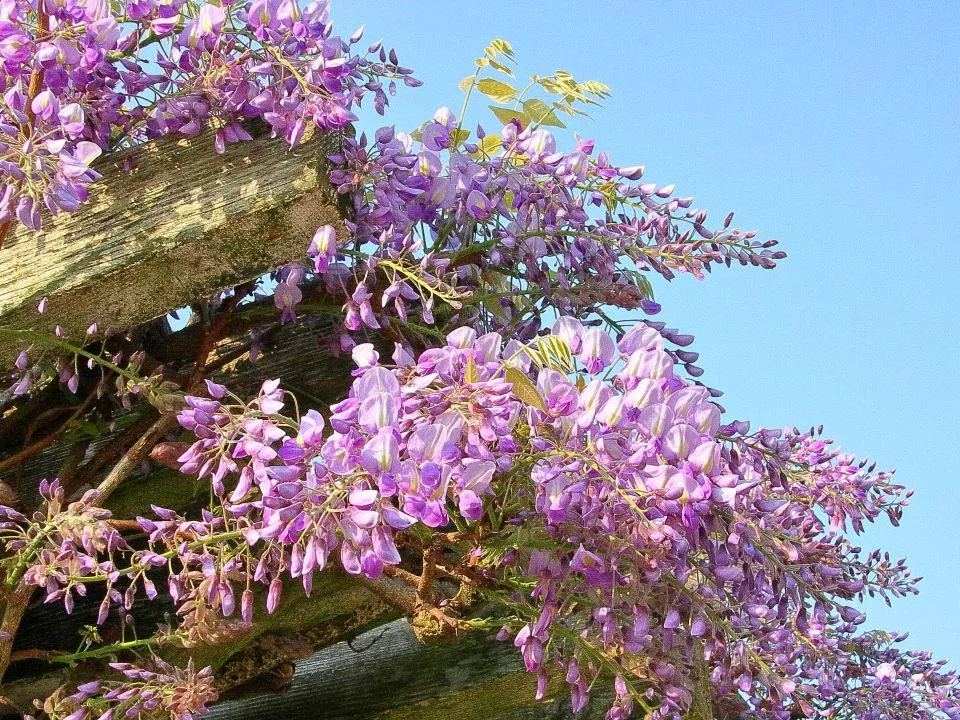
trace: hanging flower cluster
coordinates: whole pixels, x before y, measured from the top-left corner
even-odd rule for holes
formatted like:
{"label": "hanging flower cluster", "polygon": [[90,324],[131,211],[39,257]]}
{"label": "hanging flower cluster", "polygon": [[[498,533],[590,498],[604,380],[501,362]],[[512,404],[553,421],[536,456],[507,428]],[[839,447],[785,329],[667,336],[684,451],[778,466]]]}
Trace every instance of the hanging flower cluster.
{"label": "hanging flower cluster", "polygon": [[519,327],[521,337],[530,338],[540,325],[543,310],[550,306],[562,314],[583,314],[606,306],[657,313],[645,274],[652,270],[669,279],[682,272],[700,277],[714,265],[735,262],[771,269],[784,254],[774,248],[776,241],[757,241],[754,232],[731,228],[732,214],[715,229],[707,229],[707,212],[694,208],[692,197],[674,197],[674,188],[641,181],[644,167],[617,167],[604,152],[595,153],[594,141],[580,139],[574,149],[563,152],[549,129],[515,120],[491,136],[478,126],[475,135],[461,129],[450,109],[442,108],[418,131],[419,140],[389,127],[378,130],[373,137],[346,138],[344,153],[330,157],[339,167],[330,174],[333,184],[352,197],[356,218],[349,223],[352,237],[338,240],[324,227],[310,249],[330,291],[338,290],[348,269],[334,260],[352,255],[360,269],[345,308],[345,329],[379,328],[378,310],[405,320],[412,301],[427,324],[434,323],[433,311],[438,302],[461,310],[461,320],[492,328]]}
{"label": "hanging flower cluster", "polygon": [[[15,585],[19,580],[45,589],[48,602],[62,600],[67,612],[72,612],[75,594],[86,595],[86,578],[113,574],[114,569],[113,556],[130,549],[119,533],[109,524],[110,512],[95,505],[98,495],[96,490],[87,491],[78,501],[65,503],[64,491],[59,482],[41,481],[40,494],[44,501],[42,507],[29,519],[12,508],[0,506],[0,536],[8,551],[19,559],[8,569],[6,580],[8,585]],[[109,601],[104,601],[99,622],[103,621],[109,608]],[[113,599],[118,602],[121,596],[114,590]]]}
{"label": "hanging flower cluster", "polygon": [[311,125],[321,130],[341,129],[356,118],[352,110],[368,95],[381,113],[397,84],[418,85],[408,69],[399,67],[395,53],[375,42],[364,54],[356,53],[363,29],[346,39],[333,35],[325,0],[315,0],[302,8],[296,0],[257,0],[251,3],[207,3],[194,0],[130,0],[116,4],[101,1],[29,2],[25,0],[4,0],[0,7],[0,94],[0,227],[16,221],[38,230],[43,207],[53,213],[76,210],[87,198],[87,185],[100,176],[89,165],[100,153],[165,135],[193,137],[206,127],[214,128],[214,144],[220,153],[228,143],[251,139],[243,122],[259,118],[292,146],[300,141]]}
{"label": "hanging flower cluster", "polygon": [[110,663],[110,667],[118,672],[125,679],[117,681],[92,681],[79,686],[74,694],[53,696],[37,706],[52,720],[113,720],[157,717],[163,715],[174,720],[192,720],[207,713],[207,704],[217,699],[211,667],[195,670],[192,660],[185,668],[177,668],[156,657],[145,668],[128,663]]}
{"label": "hanging flower cluster", "polygon": [[[57,536],[19,557],[27,580],[43,586],[52,602],[94,580],[147,584],[146,569],[168,567],[168,592],[179,605],[181,639],[188,645],[221,638],[254,621],[254,584],[265,584],[267,612],[278,607],[285,577],[297,579],[309,594],[315,574],[334,561],[348,573],[375,578],[401,564],[400,546],[418,547],[423,532],[456,534],[455,548],[473,569],[462,577],[508,608],[514,619],[504,627],[546,692],[549,667],[558,664],[571,688],[573,707],[580,710],[599,674],[614,675],[617,698],[609,718],[628,717],[638,703],[657,717],[676,717],[693,702],[696,673],[706,667],[710,693],[721,708],[772,718],[857,698],[846,678],[863,615],[848,603],[868,592],[892,596],[916,592],[907,569],[854,548],[843,534],[884,513],[897,519],[905,498],[886,472],[874,473],[811,431],[748,431],[743,423],[725,424],[708,391],[679,376],[658,330],[642,322],[616,342],[601,330],[562,316],[549,333],[527,344],[463,328],[414,359],[399,345],[389,366],[369,343],[353,349],[358,370],[349,396],[323,415],[312,409],[295,418],[283,414],[288,399],[276,380],[266,383],[249,403],[208,382],[208,397],[188,396],[179,423],[199,438],[180,457],[183,472],[208,479],[217,502],[194,521],[156,507],[157,517],[139,519],[152,547],[127,554],[129,565],[96,558],[118,542],[87,543],[90,571],[74,571],[70,543]],[[912,708],[917,717],[958,717],[956,678],[932,666],[920,673],[880,670],[889,708]],[[66,567],[51,573],[47,548],[59,544]],[[926,663],[923,658],[887,654],[885,663]],[[40,522],[36,537],[51,531],[53,520]],[[7,535],[26,521],[11,515]]]}

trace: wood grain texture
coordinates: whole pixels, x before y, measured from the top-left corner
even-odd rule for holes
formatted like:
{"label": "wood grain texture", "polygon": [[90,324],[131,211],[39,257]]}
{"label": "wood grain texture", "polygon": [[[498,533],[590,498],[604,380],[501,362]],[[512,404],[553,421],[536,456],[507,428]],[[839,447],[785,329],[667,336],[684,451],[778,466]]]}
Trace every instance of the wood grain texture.
{"label": "wood grain texture", "polygon": [[[217,643],[189,648],[170,646],[160,648],[158,652],[175,664],[184,665],[192,657],[199,666],[211,665],[215,670],[218,690],[227,697],[259,693],[272,686],[272,680],[292,669],[293,661],[344,640],[350,640],[368,628],[389,622],[400,615],[355,579],[333,570],[317,575],[313,594],[307,598],[297,581],[287,581],[283,601],[272,615],[264,612],[266,589],[257,585],[255,601],[255,621],[252,628],[244,628],[229,620],[225,621]],[[97,603],[103,592],[94,586],[89,598],[80,598],[73,613],[65,615],[61,603],[45,604],[40,593],[34,598],[17,634],[13,650],[75,651],[83,628],[95,622]],[[29,707],[34,698],[44,697],[63,682],[81,683],[98,678],[105,668],[101,660],[72,668],[30,659],[14,664],[3,679],[2,690],[21,707]],[[155,632],[159,623],[168,622],[175,616],[175,607],[163,596],[154,601],[138,598],[132,610],[138,634],[147,636]],[[119,627],[112,616],[101,629],[103,636],[118,639]],[[158,575],[155,580],[160,587],[164,583]]]}
{"label": "wood grain texture", "polygon": [[430,645],[419,642],[407,622],[402,620],[366,632],[350,643],[339,643],[298,663],[290,688],[285,692],[214,705],[208,720],[409,720],[600,720],[609,706],[609,697],[598,691],[588,710],[575,716],[571,711],[565,683],[559,678],[553,680],[547,700],[535,701],[536,676],[522,671],[518,653],[511,643],[502,643],[480,635],[468,635],[450,645]]}
{"label": "wood grain texture", "polygon": [[[317,226],[330,223],[344,233],[334,191],[327,179],[327,156],[340,140],[336,135],[318,136],[291,151],[283,141],[264,137],[228,146],[224,155],[216,155],[209,133],[188,141],[161,140],[106,157],[96,168],[104,177],[91,186],[91,200],[78,212],[45,219],[43,231],[35,233],[21,227],[10,235],[0,253],[0,326],[49,330],[59,323],[71,337],[81,337],[91,322],[102,328],[128,328],[302,257]],[[48,314],[41,317],[35,312],[38,299],[48,297]],[[0,340],[0,362],[9,361],[10,342]],[[122,169],[128,159],[136,163],[132,171]]]}
{"label": "wood grain texture", "polygon": [[[396,620],[385,624],[367,623],[368,630],[357,635],[344,626],[339,639],[333,627],[332,644],[293,663],[273,665],[270,651],[251,654],[251,659],[261,664],[263,672],[277,676],[279,692],[263,693],[245,696],[216,703],[205,718],[218,720],[601,720],[612,701],[608,688],[597,685],[588,708],[578,715],[571,712],[567,685],[559,675],[552,678],[545,700],[535,700],[536,676],[523,671],[518,653],[510,642],[499,642],[481,634],[469,634],[450,644],[424,644],[418,641],[406,620]],[[6,683],[3,689],[23,707],[35,696],[48,694],[67,679],[65,671]],[[295,632],[272,636],[280,643],[317,644],[316,632]]]}

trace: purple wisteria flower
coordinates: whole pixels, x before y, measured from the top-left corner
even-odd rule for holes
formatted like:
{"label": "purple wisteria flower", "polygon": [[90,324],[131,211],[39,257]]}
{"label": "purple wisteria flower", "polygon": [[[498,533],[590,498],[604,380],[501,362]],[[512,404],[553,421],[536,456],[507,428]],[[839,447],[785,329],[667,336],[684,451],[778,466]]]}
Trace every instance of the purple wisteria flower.
{"label": "purple wisteria flower", "polygon": [[183,1],[132,0],[123,4],[62,2],[45,5],[42,28],[36,4],[10,0],[4,3],[0,25],[0,59],[4,71],[0,89],[5,100],[0,108],[0,227],[16,222],[39,230],[42,208],[52,213],[76,211],[87,199],[89,184],[100,176],[90,165],[103,151],[114,150],[117,136],[125,146],[168,135],[195,137],[205,127],[214,126],[214,148],[223,153],[227,144],[252,139],[244,125],[256,117],[266,122],[274,135],[295,146],[312,126],[322,131],[340,130],[356,119],[353,109],[368,95],[382,114],[395,83],[420,84],[379,42],[358,53],[359,33],[345,39],[333,35],[325,0],[315,0],[303,6],[296,0],[256,0],[252,3],[199,3],[191,6]]}
{"label": "purple wisteria flower", "polygon": [[348,397],[328,409],[288,418],[289,401],[278,380],[267,380],[247,402],[211,381],[206,396],[189,395],[178,419],[198,439],[178,458],[183,472],[208,480],[215,502],[192,519],[159,507],[139,521],[149,547],[134,551],[122,541],[91,494],[67,506],[58,485],[45,486],[46,510],[29,519],[9,508],[2,509],[7,573],[44,588],[48,599],[69,602],[92,582],[108,583],[100,622],[112,606],[129,608],[137,592],[153,598],[158,591],[148,574],[166,568],[168,593],[177,605],[179,625],[171,634],[187,647],[247,632],[256,615],[253,585],[264,585],[267,613],[282,604],[288,577],[311,592],[316,574],[334,563],[348,573],[373,579],[402,563],[401,546],[421,547],[423,533],[472,538],[462,551],[514,616],[502,634],[512,639],[545,694],[553,664],[565,674],[574,708],[581,708],[601,673],[615,677],[615,701],[608,717],[625,718],[637,707],[664,719],[684,713],[693,700],[695,664],[706,661],[715,703],[727,713],[755,712],[768,718],[842,702],[866,712],[867,694],[848,690],[851,652],[871,653],[870,698],[883,697],[880,719],[906,712],[925,718],[957,717],[957,679],[927,657],[906,654],[858,632],[866,618],[851,604],[868,592],[892,597],[916,591],[906,567],[860,551],[844,536],[885,513],[896,522],[904,501],[902,489],[813,432],[762,430],[750,434],[744,422],[724,422],[710,390],[678,374],[676,344],[688,345],[687,338],[654,322],[640,322],[616,340],[569,317],[560,317],[549,332],[527,343],[464,327],[417,356],[399,347],[390,366],[369,343],[354,346],[356,368]]}
{"label": "purple wisteria flower", "polygon": [[[408,303],[417,303],[427,324],[433,323],[432,305],[439,300],[459,310],[463,300],[496,278],[504,292],[492,317],[460,318],[528,340],[540,324],[528,314],[533,303],[551,306],[562,315],[585,317],[602,305],[659,313],[643,274],[654,271],[669,279],[682,272],[701,277],[715,265],[734,262],[772,268],[782,256],[774,241],[756,242],[754,232],[731,229],[729,216],[717,230],[706,230],[706,212],[692,207],[693,199],[674,197],[674,187],[640,181],[643,168],[615,166],[590,140],[579,139],[576,148],[564,153],[551,133],[543,128],[510,123],[504,126],[491,154],[479,153],[477,144],[489,136],[480,126],[472,143],[449,109],[443,107],[419,129],[419,140],[389,127],[347,138],[343,150],[333,155],[332,183],[352,200],[354,212],[347,225],[358,247],[363,247],[377,272],[359,274],[357,287],[341,288],[331,229],[321,229],[310,246],[317,272],[331,275],[325,281],[329,292],[347,292],[344,329],[350,333],[382,325],[365,302],[387,284],[380,307],[406,321]],[[603,345],[589,348],[595,366],[614,350],[600,330],[584,339]],[[435,238],[426,248],[423,238]],[[690,362],[691,374],[700,370]]]}
{"label": "purple wisteria flower", "polygon": [[103,679],[82,684],[70,695],[56,695],[43,705],[52,717],[68,720],[112,720],[154,717],[161,714],[174,720],[190,720],[207,714],[209,704],[218,699],[211,667],[196,670],[192,658],[183,668],[172,665],[155,656],[151,662],[141,665],[115,662],[109,664],[124,680]]}
{"label": "purple wisteria flower", "polygon": [[[243,574],[269,585],[267,611],[281,602],[281,577],[288,573],[310,591],[314,574],[335,560],[346,572],[376,578],[401,560],[398,546],[414,524],[439,531],[487,524],[515,499],[494,490],[516,476],[529,478],[513,522],[540,533],[553,549],[514,553],[497,561],[499,572],[531,578],[535,584],[523,611],[535,614],[512,630],[526,666],[546,683],[545,668],[554,661],[566,670],[575,708],[582,705],[601,667],[565,639],[570,632],[598,646],[647,658],[647,676],[659,690],[652,694],[620,664],[613,717],[624,717],[639,702],[669,717],[692,702],[688,644],[694,637],[717,659],[711,678],[716,692],[734,707],[739,691],[766,698],[772,711],[812,701],[801,676],[805,668],[841,651],[825,628],[842,638],[864,621],[846,602],[869,590],[896,595],[913,591],[912,581],[902,565],[879,571],[853,560],[860,550],[837,540],[839,530],[899,511],[898,491],[885,472],[867,477],[863,468],[815,435],[765,430],[749,436],[739,422],[724,425],[710,391],[678,375],[667,342],[687,339],[656,324],[640,323],[618,340],[563,316],[550,332],[581,363],[572,376],[544,365],[534,348],[464,327],[449,334],[445,346],[428,349],[415,359],[400,351],[397,366],[384,366],[372,345],[355,346],[357,368],[350,393],[325,416],[311,410],[295,422],[282,419],[283,397],[277,382],[266,382],[257,399],[241,404],[215,386],[212,398],[190,398],[180,422],[200,437],[182,459],[185,471],[211,478],[228,518],[212,515],[199,526],[178,518],[143,522],[152,539],[172,549],[188,527],[195,537],[235,533],[252,551]],[[219,586],[211,604],[225,614],[224,594],[241,565],[220,566],[201,549],[184,566],[202,568]],[[212,598],[181,572],[178,588],[181,598]],[[518,368],[528,377],[523,388],[506,371]],[[733,628],[751,628],[749,640],[737,635]],[[877,681],[889,682],[890,671],[882,668]],[[742,603],[727,603],[729,596],[749,598]],[[764,578],[745,569],[764,567]]]}

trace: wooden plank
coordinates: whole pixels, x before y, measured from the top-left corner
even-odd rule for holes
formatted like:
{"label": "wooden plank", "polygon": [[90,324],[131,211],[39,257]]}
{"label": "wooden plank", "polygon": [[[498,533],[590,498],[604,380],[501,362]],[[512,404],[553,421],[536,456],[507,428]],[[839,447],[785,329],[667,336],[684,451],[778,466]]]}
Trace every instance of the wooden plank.
{"label": "wooden plank", "polygon": [[[209,133],[188,141],[161,140],[106,157],[96,168],[104,178],[91,186],[91,200],[77,213],[45,218],[44,227],[38,234],[21,227],[10,235],[0,253],[0,326],[49,330],[57,323],[72,337],[80,337],[94,321],[102,328],[129,328],[304,256],[316,227],[328,222],[344,232],[334,190],[327,179],[327,156],[340,140],[336,135],[317,136],[291,151],[283,141],[262,136],[247,142],[230,145],[222,156],[215,153]],[[37,301],[45,295],[48,299],[48,314],[40,318],[36,312]],[[0,339],[0,361],[9,359],[12,342]],[[136,163],[132,172],[122,168],[129,159]]]}
{"label": "wooden plank", "polygon": [[482,635],[466,635],[453,644],[437,645],[419,643],[407,622],[402,620],[365,632],[350,643],[339,643],[299,662],[289,690],[279,695],[266,695],[215,705],[207,717],[211,720],[313,720],[530,720],[551,718],[555,720],[600,720],[609,706],[610,696],[599,691],[584,714],[574,715],[570,710],[568,688],[561,678],[554,678],[547,701],[535,701],[536,677],[521,670],[519,654],[510,642],[498,642]]}
{"label": "wooden plank", "polygon": [[[265,691],[299,659],[343,640],[349,640],[365,630],[391,621],[400,614],[354,578],[334,571],[318,574],[312,596],[306,597],[297,581],[289,581],[284,592],[284,601],[272,616],[264,612],[266,588],[256,586],[255,623],[251,629],[240,632],[226,621],[220,642],[191,648],[165,647],[158,651],[173,663],[183,665],[191,656],[199,665],[211,665],[215,668],[218,688],[229,697]],[[41,593],[36,594],[17,635],[13,650],[68,652],[76,649],[82,630],[95,622],[97,602],[103,597],[100,588],[94,587],[88,597],[80,597],[72,614],[65,614],[61,603],[44,604]],[[13,664],[3,678],[4,693],[20,707],[29,707],[34,698],[44,696],[65,682],[81,683],[97,677],[100,668],[95,661],[73,669],[37,660],[27,660]],[[153,602],[138,597],[132,610],[138,634],[149,635],[156,631],[158,623],[170,622],[176,608],[166,599],[159,598]],[[118,637],[119,629],[111,618],[100,630],[106,636]],[[166,583],[156,577],[158,586]]]}
{"label": "wooden plank", "polygon": [[[539,720],[601,720],[611,702],[610,688],[598,685],[586,710],[577,716],[571,712],[567,685],[557,674],[553,677],[544,701],[535,700],[536,677],[522,670],[519,654],[510,642],[499,642],[481,634],[468,634],[450,644],[424,644],[418,640],[406,620],[397,620],[368,630],[348,642],[337,642],[297,662],[290,675],[284,678],[282,666],[261,668],[266,672],[276,671],[279,691],[241,697],[216,703],[206,717],[212,720]],[[33,696],[49,694],[67,679],[63,671],[38,678],[16,679],[3,685],[6,693],[26,707]],[[297,643],[304,635],[295,633],[287,636],[287,641]],[[261,662],[271,662],[268,656],[254,656]]]}

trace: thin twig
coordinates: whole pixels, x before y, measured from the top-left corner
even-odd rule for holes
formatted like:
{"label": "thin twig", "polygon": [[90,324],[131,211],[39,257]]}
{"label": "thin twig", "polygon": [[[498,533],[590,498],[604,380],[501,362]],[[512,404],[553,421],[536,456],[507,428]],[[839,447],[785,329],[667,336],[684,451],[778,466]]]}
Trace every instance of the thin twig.
{"label": "thin twig", "polygon": [[109,519],[107,522],[113,527],[118,530],[125,531],[133,530],[142,532],[142,528],[139,522],[135,520]]}
{"label": "thin twig", "polygon": [[11,654],[9,662],[12,664],[18,662],[26,660],[47,660],[51,655],[51,651],[36,649],[28,649],[15,652]]}
{"label": "thin twig", "polygon": [[176,414],[170,413],[160,417],[121,458],[98,486],[99,495],[98,503],[102,503],[109,496],[137,469],[158,440],[173,429],[177,424]]}
{"label": "thin twig", "polygon": [[420,577],[416,589],[418,601],[425,605],[432,605],[432,593],[431,591],[437,571],[436,558],[443,552],[441,547],[443,538],[439,537],[432,543],[424,548],[422,558],[422,568]]}
{"label": "thin twig", "polygon": [[[25,108],[24,108],[29,124],[33,125],[36,119],[32,106],[32,102],[38,95],[42,86],[44,78],[45,70],[42,64],[38,63],[31,76],[28,87]],[[39,40],[49,33],[49,20],[44,3],[40,2],[37,4],[36,33],[36,39]]]}
{"label": "thin twig", "polygon": [[411,617],[418,611],[418,603],[416,590],[406,582],[395,578],[382,576],[373,580],[361,575],[357,577],[361,584],[389,604],[400,610],[405,614]]}
{"label": "thin twig", "polygon": [[389,565],[385,565],[383,571],[386,575],[400,579],[407,583],[415,588],[419,585],[420,576],[414,574],[398,566]]}
{"label": "thin twig", "polygon": [[96,396],[96,389],[93,390],[81,404],[58,429],[29,445],[13,455],[0,461],[0,473],[18,466],[54,444],[57,439],[66,431],[70,424],[87,409]]}

